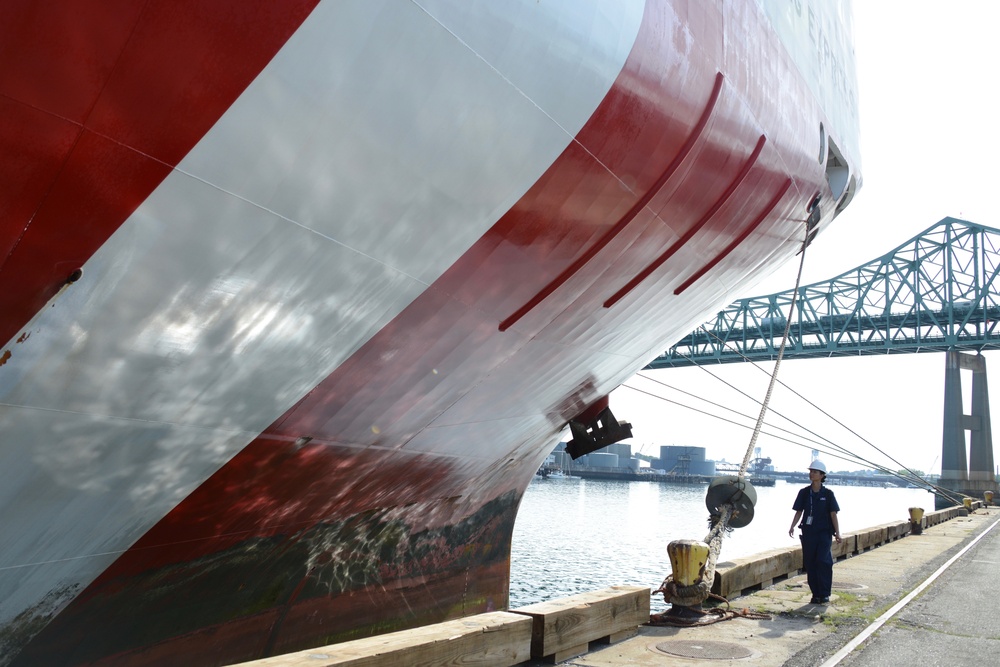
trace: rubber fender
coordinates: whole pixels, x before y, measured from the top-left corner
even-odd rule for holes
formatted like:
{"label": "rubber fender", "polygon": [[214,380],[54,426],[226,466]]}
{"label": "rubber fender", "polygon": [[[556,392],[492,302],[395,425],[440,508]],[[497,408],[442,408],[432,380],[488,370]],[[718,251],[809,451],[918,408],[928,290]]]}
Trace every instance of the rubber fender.
{"label": "rubber fender", "polygon": [[757,497],[756,491],[752,485],[747,479],[736,476],[721,476],[713,479],[709,485],[706,497],[706,506],[709,512],[714,516],[720,515],[722,506],[728,503],[733,505],[734,509],[728,525],[733,528],[740,528],[746,526],[752,521]]}

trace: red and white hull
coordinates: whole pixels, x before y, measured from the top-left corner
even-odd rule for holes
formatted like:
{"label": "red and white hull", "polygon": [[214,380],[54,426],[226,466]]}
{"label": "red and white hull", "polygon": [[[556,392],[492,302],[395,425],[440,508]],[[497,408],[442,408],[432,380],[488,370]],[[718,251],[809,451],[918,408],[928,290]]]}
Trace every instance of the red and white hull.
{"label": "red and white hull", "polygon": [[837,149],[849,186],[830,185],[826,140],[852,147],[857,127],[830,115],[756,3],[693,3],[663,0],[473,3],[457,0],[71,2],[59,7],[18,0],[0,7],[0,336],[0,535],[0,664],[221,664],[506,607],[511,528],[522,491],[564,427],[712,312],[797,251],[815,198],[824,226],[860,185],[856,154]]}

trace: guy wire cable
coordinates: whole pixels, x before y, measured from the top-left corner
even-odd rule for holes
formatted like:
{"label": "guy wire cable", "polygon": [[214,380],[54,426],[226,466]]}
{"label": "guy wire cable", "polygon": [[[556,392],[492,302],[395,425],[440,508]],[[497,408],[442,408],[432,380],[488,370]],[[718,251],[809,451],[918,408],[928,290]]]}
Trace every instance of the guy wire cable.
{"label": "guy wire cable", "polygon": [[[826,437],[801,424],[771,407],[770,411],[803,431],[820,439],[819,441],[791,431],[772,423],[764,422],[771,427],[801,438],[807,442],[834,448],[845,456],[835,454],[831,451],[820,446],[816,448],[839,459],[856,463],[862,463],[879,470],[913,483],[933,487],[930,483],[914,473],[887,454],[881,452],[895,463],[909,472],[910,476],[903,475],[884,466],[869,460]],[[717,403],[690,393],[651,377],[640,373],[641,378],[698,399],[752,420],[752,417]],[[759,400],[728,381],[710,372],[712,377],[747,398],[759,404]],[[825,412],[807,400],[806,402],[825,416],[832,418]],[[805,448],[806,444],[789,441]],[[850,432],[860,438],[854,431],[844,426]],[[773,433],[766,433],[773,438]],[[781,383],[786,388],[787,384]]]}
{"label": "guy wire cable", "polygon": [[[825,438],[833,446],[845,453],[856,457],[883,471],[911,482],[924,485],[949,497],[958,497],[955,492],[936,485],[918,475],[909,468],[859,434],[835,417],[783,382],[778,380],[783,387],[825,416],[874,449],[907,472],[905,476],[898,472],[869,462],[861,456],[842,447]],[[759,401],[721,378],[713,374],[701,365],[694,364],[707,372],[713,377],[742,394],[751,400]],[[766,370],[737,350],[732,349],[759,371],[767,374]],[[779,412],[771,410],[781,417],[818,437],[822,437],[799,424]],[[713,337],[725,346],[729,346],[727,342],[722,340],[712,332],[706,329],[705,333]],[[791,313],[785,326],[787,331],[790,327]],[[651,380],[648,376],[642,376]]]}
{"label": "guy wire cable", "polygon": [[[864,459],[839,446],[833,445],[841,449],[840,453],[830,449],[825,443],[788,430],[774,424],[764,422],[767,426],[787,434],[793,437],[786,437],[770,431],[761,431],[768,437],[807,449],[815,449],[830,457],[854,464],[863,464],[914,484],[924,486],[931,490],[933,485],[919,477],[909,479],[883,466]],[[624,383],[623,387],[649,396],[733,425],[741,428],[752,429],[750,425],[704,410],[692,406]],[[736,414],[749,420],[754,420],[752,416],[722,405],[658,382],[668,388],[674,389],[715,406]],[[826,441],[831,442],[826,437],[816,435]]]}
{"label": "guy wire cable", "polygon": [[[898,465],[909,474],[916,478],[920,478],[913,471],[857,432],[788,385],[778,379],[779,384],[822,414],[830,419],[863,442],[871,447],[894,463]],[[754,362],[737,350],[733,350],[758,370],[767,374],[767,371]],[[724,345],[728,345],[712,332],[706,330],[706,333]],[[788,419],[779,413],[775,413],[787,419]],[[717,378],[724,382],[721,378]],[[752,401],[752,397],[748,396]],[[789,419],[793,423],[795,422]]]}
{"label": "guy wire cable", "polygon": [[[792,421],[791,423],[803,430],[813,434],[817,438],[811,438],[805,435],[777,425],[771,422],[765,421],[765,425],[773,429],[784,433],[792,437],[785,437],[778,435],[773,431],[761,431],[766,435],[773,438],[783,440],[791,444],[805,448],[814,448],[830,454],[836,458],[854,463],[861,463],[876,467],[877,465],[863,459],[843,448],[838,446],[827,438],[815,433]],[[750,430],[751,426],[692,406],[628,384],[622,384],[623,387],[633,390],[695,412]],[[672,390],[744,418],[752,422],[755,417],[706,398],[691,393],[644,375],[639,376],[645,379]],[[840,449],[843,455],[834,454],[831,450],[823,448],[831,446]],[[772,409],[775,414],[784,416]]]}
{"label": "guy wire cable", "polygon": [[[733,425],[741,428],[752,429],[752,426],[679,402],[624,383],[623,387],[678,406]],[[806,442],[802,442],[770,432],[763,432],[768,436],[797,446],[818,448],[823,444],[805,437]],[[754,417],[717,404],[712,405],[734,412],[740,416],[752,421]],[[791,436],[804,437],[772,424],[767,425],[784,432]],[[841,456],[836,457],[845,460],[850,460]],[[864,462],[851,460],[853,462]]]}
{"label": "guy wire cable", "polygon": [[[806,441],[804,442],[768,431],[761,432],[768,437],[807,449],[815,449],[827,456],[850,463],[865,465],[873,469],[898,478],[913,485],[954,500],[960,500],[960,494],[934,484],[919,476],[909,477],[880,464],[869,461],[839,446],[840,452],[826,448],[824,444],[818,441],[765,422],[769,426]],[[624,387],[677,406],[738,427],[750,429],[750,425],[704,410],[628,384],[623,384]],[[753,417],[709,400],[681,391],[693,397],[739,415],[747,419],[753,419]],[[680,391],[673,387],[664,383],[659,383],[666,387]],[[822,438],[829,442],[829,438]]]}
{"label": "guy wire cable", "polygon": [[[786,384],[778,380],[780,384],[809,405],[867,444],[904,470],[905,474],[869,460],[806,427],[774,409],[770,411],[801,429],[821,439],[844,455],[839,455],[830,450],[817,446],[816,449],[835,458],[853,463],[860,463],[915,485],[951,498],[960,498],[955,492],[941,487],[916,474],[906,466]],[[720,404],[684,391],[642,373],[637,373],[639,377],[698,399],[750,419],[751,417]],[[701,413],[725,421],[747,428],[747,426],[657,395],[626,384],[623,386]],[[698,364],[693,364],[706,372],[712,377],[747,398],[759,404],[759,400]],[[769,432],[765,435],[803,447],[810,446]],[[797,434],[771,423],[767,425],[793,435],[798,435],[808,442],[819,444],[816,440]],[[748,362],[762,372],[768,373],[756,363],[737,351]]]}

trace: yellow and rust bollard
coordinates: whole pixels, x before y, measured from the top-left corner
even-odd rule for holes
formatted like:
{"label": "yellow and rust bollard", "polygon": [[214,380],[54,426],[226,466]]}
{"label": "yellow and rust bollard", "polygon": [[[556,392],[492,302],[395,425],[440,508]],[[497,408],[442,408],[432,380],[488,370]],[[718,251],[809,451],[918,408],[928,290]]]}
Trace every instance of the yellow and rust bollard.
{"label": "yellow and rust bollard", "polygon": [[909,510],[911,529],[911,535],[918,535],[922,534],[922,523],[924,511],[921,507],[911,507]]}
{"label": "yellow and rust bollard", "polygon": [[702,580],[709,555],[709,547],[706,543],[695,540],[677,540],[669,543],[667,549],[671,564],[674,581],[678,587],[687,587],[696,585]]}
{"label": "yellow and rust bollard", "polygon": [[699,624],[713,619],[705,615],[701,605],[708,597],[711,587],[711,582],[706,583],[706,569],[710,556],[710,546],[705,542],[694,540],[677,540],[669,543],[667,549],[671,564],[672,573],[654,593],[663,592],[664,601],[671,605],[669,610],[656,616],[657,623],[686,626]]}
{"label": "yellow and rust bollard", "polygon": [[989,507],[992,505],[994,493],[988,490],[984,492],[984,498],[985,506]]}
{"label": "yellow and rust bollard", "polygon": [[721,619],[732,612],[726,611],[721,615],[702,609],[702,605],[710,596],[716,573],[716,565],[721,549],[723,536],[732,529],[746,526],[753,518],[756,493],[752,485],[741,476],[716,477],[710,484],[706,499],[706,506],[710,514],[710,531],[703,541],[689,540],[677,540],[669,543],[667,549],[673,571],[652,594],[663,593],[664,601],[672,606],[665,613],[652,615],[650,621],[652,625],[690,626],[711,623]]}
{"label": "yellow and rust bollard", "polygon": [[972,505],[973,499],[967,496],[963,498],[963,503],[964,507],[967,511],[971,513],[972,509]]}

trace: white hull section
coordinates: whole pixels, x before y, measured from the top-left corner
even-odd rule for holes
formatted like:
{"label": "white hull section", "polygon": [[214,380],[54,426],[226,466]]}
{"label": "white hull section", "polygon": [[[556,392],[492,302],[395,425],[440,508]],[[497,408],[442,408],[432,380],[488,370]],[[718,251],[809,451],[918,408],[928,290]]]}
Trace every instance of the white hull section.
{"label": "white hull section", "polygon": [[209,133],[83,268],[86,279],[68,289],[37,316],[0,375],[0,426],[5,449],[0,458],[0,503],[19,510],[0,514],[0,533],[7,535],[0,557],[0,625],[27,611],[37,616],[57,611],[187,495],[331,373],[434,282],[530,188],[573,139],[619,74],[642,19],[643,2],[508,2],[480,31],[482,6],[463,3],[322,1],[284,48]]}

